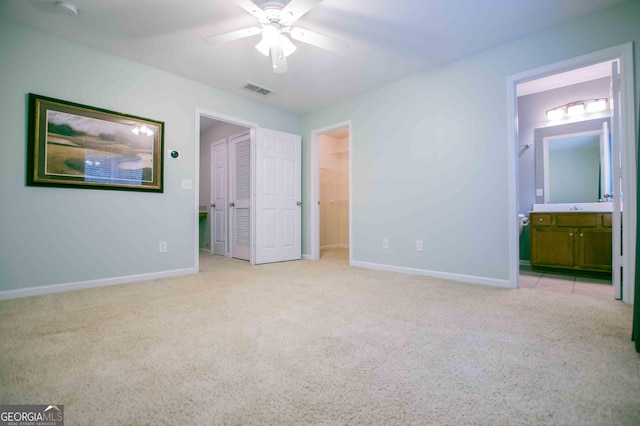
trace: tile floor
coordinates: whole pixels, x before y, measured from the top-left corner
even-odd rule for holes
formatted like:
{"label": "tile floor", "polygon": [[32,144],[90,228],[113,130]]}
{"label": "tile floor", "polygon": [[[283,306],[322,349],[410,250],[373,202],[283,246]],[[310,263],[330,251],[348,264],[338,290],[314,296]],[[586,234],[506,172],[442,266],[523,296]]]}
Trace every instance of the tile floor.
{"label": "tile floor", "polygon": [[596,278],[556,274],[536,271],[532,271],[526,267],[520,267],[520,288],[528,288],[543,291],[549,291],[568,294],[575,294],[584,295],[606,300],[614,300],[614,290],[610,279]]}
{"label": "tile floor", "polygon": [[[528,266],[522,265],[520,268],[520,278],[519,282],[520,288],[525,288],[569,294],[575,294],[584,295],[606,300],[614,300],[614,291],[610,280],[604,279],[555,274],[534,271]],[[327,261],[335,261],[344,263],[348,263],[349,255],[349,249],[333,249],[322,249],[320,252],[320,259]]]}

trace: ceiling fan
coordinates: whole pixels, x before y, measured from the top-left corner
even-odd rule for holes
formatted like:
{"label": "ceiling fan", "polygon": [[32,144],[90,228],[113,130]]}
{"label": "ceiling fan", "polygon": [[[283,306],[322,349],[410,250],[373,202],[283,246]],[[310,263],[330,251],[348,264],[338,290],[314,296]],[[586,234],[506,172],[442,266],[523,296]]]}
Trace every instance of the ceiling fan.
{"label": "ceiling fan", "polygon": [[287,71],[287,62],[286,57],[292,54],[297,48],[287,36],[288,33],[292,39],[328,50],[338,52],[345,51],[348,46],[345,42],[298,27],[293,27],[294,23],[323,0],[292,0],[288,3],[284,0],[266,0],[260,7],[250,0],[232,0],[238,5],[257,18],[260,25],[230,32],[206,37],[202,39],[208,43],[222,43],[261,34],[263,39],[254,47],[266,56],[271,56],[272,66],[275,73],[283,73]]}

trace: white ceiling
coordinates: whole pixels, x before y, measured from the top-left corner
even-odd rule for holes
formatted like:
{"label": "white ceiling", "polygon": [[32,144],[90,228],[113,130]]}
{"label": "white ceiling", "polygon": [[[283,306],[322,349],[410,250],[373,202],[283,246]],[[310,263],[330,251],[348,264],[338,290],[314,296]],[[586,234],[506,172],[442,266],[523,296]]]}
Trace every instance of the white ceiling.
{"label": "white ceiling", "polygon": [[[297,26],[349,42],[349,51],[344,54],[336,54],[297,42],[298,50],[288,58],[289,70],[286,74],[273,74],[269,59],[253,48],[260,36],[212,46],[201,41],[203,37],[256,25],[256,19],[231,0],[70,0],[79,10],[78,16],[72,17],[55,12],[55,0],[0,0],[0,16],[38,30],[188,78],[228,92],[297,113],[312,111],[345,98],[455,60],[526,36],[563,23],[573,18],[622,3],[626,0],[325,0],[297,21]],[[248,80],[275,91],[266,97],[240,89]]]}

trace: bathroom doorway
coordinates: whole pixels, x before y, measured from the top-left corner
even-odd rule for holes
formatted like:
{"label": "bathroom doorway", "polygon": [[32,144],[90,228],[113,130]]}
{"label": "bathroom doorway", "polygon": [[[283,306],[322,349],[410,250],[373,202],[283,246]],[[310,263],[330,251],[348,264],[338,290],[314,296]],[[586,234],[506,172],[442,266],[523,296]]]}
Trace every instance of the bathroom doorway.
{"label": "bathroom doorway", "polygon": [[[613,220],[611,258],[613,285],[604,292],[602,287],[591,289],[600,296],[611,294],[610,298],[617,298],[631,304],[633,299],[633,285],[624,286],[625,281],[633,284],[635,252],[635,208],[636,186],[635,135],[633,101],[628,94],[633,92],[632,69],[630,45],[624,45],[509,77],[510,105],[510,132],[514,150],[513,220],[517,222],[513,228],[511,278],[522,287],[543,287],[558,292],[588,294],[590,289],[581,283],[600,282],[598,276],[583,280],[580,272],[572,275],[570,270],[558,270],[545,281],[548,271],[521,275],[520,270],[530,268],[531,226],[522,227],[523,217],[525,224],[531,211],[553,212],[564,212],[564,209],[591,211],[601,209],[609,204],[609,217]],[[568,199],[553,205],[546,205],[545,200],[549,201],[549,187],[542,177],[546,159],[543,153],[544,141],[561,138],[561,133],[572,134],[612,128],[612,156],[627,176],[617,176],[617,188],[615,170],[609,177],[615,179],[611,191],[605,190],[601,178],[602,164],[593,170],[598,186],[594,191],[597,195],[589,204]],[[625,188],[625,208],[620,211],[622,187]],[[622,240],[620,229],[621,222],[625,223]],[[615,70],[621,70],[618,78]],[[579,163],[572,161],[574,167]]]}
{"label": "bathroom doorway", "polygon": [[317,130],[312,133],[312,148],[314,169],[312,197],[313,202],[312,215],[312,259],[334,260],[348,262],[352,259],[351,248],[351,162],[351,144],[350,123],[343,123]]}

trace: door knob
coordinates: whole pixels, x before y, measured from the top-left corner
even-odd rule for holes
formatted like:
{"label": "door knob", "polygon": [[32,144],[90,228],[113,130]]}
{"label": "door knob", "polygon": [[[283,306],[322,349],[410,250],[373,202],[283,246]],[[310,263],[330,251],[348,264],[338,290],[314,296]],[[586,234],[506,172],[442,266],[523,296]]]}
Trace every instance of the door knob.
{"label": "door knob", "polygon": [[215,203],[212,203],[210,206],[213,208],[217,207],[216,206]]}
{"label": "door knob", "polygon": [[297,206],[301,206],[303,204],[299,201],[297,201],[296,204]]}
{"label": "door knob", "polygon": [[234,202],[230,202],[229,205],[230,207],[234,207],[235,205],[235,203]]}

